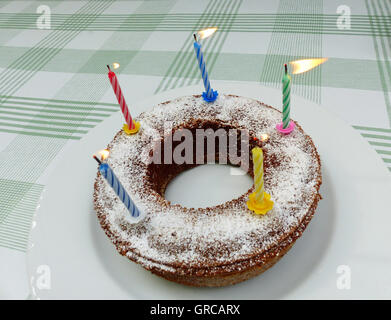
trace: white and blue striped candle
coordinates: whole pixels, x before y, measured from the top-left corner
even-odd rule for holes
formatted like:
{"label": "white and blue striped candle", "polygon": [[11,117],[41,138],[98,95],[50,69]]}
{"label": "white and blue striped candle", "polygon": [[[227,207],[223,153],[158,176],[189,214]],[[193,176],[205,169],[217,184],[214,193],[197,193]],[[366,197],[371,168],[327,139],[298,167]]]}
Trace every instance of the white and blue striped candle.
{"label": "white and blue striped candle", "polygon": [[[202,51],[200,42],[197,39],[197,37],[195,33],[194,35],[194,47],[198,63],[201,73],[205,89],[205,92],[203,93],[203,97],[205,101],[209,102],[213,102],[217,99],[218,93],[212,89],[210,83],[208,73],[206,69],[206,66],[204,56]],[[208,36],[214,33],[217,29],[218,28],[212,28],[197,32],[199,33],[201,39],[203,39]]]}
{"label": "white and blue striped candle", "polygon": [[102,158],[103,162],[99,160],[95,155],[94,158],[98,161],[99,165],[99,170],[102,175],[113,189],[125,206],[129,211],[132,217],[138,220],[141,219],[141,213],[128,194],[125,189],[122,185],[110,166],[104,160],[103,155]]}

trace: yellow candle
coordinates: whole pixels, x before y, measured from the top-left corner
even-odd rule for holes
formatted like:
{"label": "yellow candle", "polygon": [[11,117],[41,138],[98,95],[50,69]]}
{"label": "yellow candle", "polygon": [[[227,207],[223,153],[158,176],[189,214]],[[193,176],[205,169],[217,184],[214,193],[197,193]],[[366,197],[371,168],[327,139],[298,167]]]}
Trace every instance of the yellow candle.
{"label": "yellow candle", "polygon": [[247,205],[248,209],[252,210],[257,214],[265,214],[273,208],[274,202],[270,200],[271,196],[264,191],[264,171],[263,164],[264,158],[262,149],[258,147],[252,148],[253,161],[254,179],[255,191],[249,195],[249,200],[247,201]]}
{"label": "yellow candle", "polygon": [[262,202],[264,198],[264,188],[263,157],[263,152],[261,148],[257,147],[256,147],[252,149],[253,161],[254,178],[255,192],[255,198],[258,202]]}

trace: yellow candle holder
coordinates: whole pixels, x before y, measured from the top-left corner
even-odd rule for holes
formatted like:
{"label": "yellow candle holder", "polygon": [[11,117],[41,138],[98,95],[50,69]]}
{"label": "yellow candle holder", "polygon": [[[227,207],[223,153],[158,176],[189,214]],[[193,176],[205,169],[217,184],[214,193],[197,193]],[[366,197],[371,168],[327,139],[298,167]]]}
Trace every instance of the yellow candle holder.
{"label": "yellow candle holder", "polygon": [[263,195],[263,200],[259,202],[256,198],[256,193],[254,192],[249,195],[249,199],[247,202],[247,206],[249,210],[253,211],[257,214],[265,215],[265,214],[273,208],[274,203],[271,199],[271,197],[268,193],[264,192]]}
{"label": "yellow candle holder", "polygon": [[140,123],[133,120],[134,128],[135,129],[129,129],[128,125],[126,124],[123,125],[123,130],[126,134],[130,135],[134,134],[138,132],[140,127]]}

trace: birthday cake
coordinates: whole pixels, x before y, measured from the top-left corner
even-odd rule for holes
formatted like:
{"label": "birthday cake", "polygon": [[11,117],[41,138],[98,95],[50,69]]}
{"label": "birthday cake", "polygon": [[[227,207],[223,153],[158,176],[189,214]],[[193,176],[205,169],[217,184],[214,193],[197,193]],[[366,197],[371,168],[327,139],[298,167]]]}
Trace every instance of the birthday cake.
{"label": "birthday cake", "polygon": [[[141,126],[137,134],[128,135],[122,130],[118,132],[108,146],[110,156],[107,161],[139,210],[145,217],[136,223],[129,218],[129,212],[99,171],[95,181],[93,201],[101,226],[120,254],[139,264],[153,273],[166,279],[191,286],[224,286],[244,281],[262,273],[273,265],[288,251],[303,232],[314,214],[320,198],[319,189],[322,181],[320,159],[312,140],[296,122],[295,130],[287,136],[276,130],[276,124],[281,121],[281,112],[256,100],[232,95],[220,95],[214,103],[206,103],[200,95],[182,97],[159,104],[152,111],[143,113],[137,119]],[[163,155],[158,162],[154,156],[168,151],[165,147],[168,137],[174,135],[174,140],[168,150],[175,156],[176,149],[184,140],[184,135],[175,140],[175,133],[186,129],[195,139],[200,129],[224,132],[230,133],[240,132],[235,141],[233,153],[226,152],[228,163],[241,167],[246,160],[240,143],[248,133],[248,151],[258,146],[263,149],[264,188],[274,203],[272,209],[265,214],[257,214],[248,208],[247,202],[254,188],[237,198],[217,206],[205,208],[187,208],[169,202],[163,195],[169,182],[183,171],[201,164],[212,158],[218,163],[222,158],[221,140],[213,149],[205,147],[200,155],[196,148],[196,141],[192,145],[193,155],[183,162],[168,161]],[[254,176],[251,151],[249,153],[247,171],[249,175]],[[237,158],[243,160],[238,165]]]}

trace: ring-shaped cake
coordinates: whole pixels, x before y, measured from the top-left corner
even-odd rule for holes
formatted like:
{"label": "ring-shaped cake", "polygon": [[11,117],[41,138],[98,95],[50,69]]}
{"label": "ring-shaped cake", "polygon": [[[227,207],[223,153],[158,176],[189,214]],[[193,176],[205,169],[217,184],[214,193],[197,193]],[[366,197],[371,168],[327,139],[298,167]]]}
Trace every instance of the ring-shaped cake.
{"label": "ring-shaped cake", "polygon": [[[222,93],[214,103],[207,103],[198,95],[183,97],[159,104],[152,111],[143,113],[137,119],[142,126],[136,135],[128,135],[120,130],[108,146],[110,153],[108,162],[135,203],[145,213],[145,218],[137,223],[130,222],[128,211],[99,172],[95,181],[93,201],[101,226],[120,254],[141,265],[146,269],[166,279],[191,286],[223,286],[238,283],[260,274],[277,262],[292,246],[302,233],[313,216],[320,198],[319,189],[322,181],[320,159],[312,140],[297,123],[294,131],[288,135],[283,135],[274,128],[281,119],[281,112],[256,100]],[[265,215],[258,215],[248,209],[246,202],[253,188],[237,198],[217,206],[205,208],[187,208],[171,203],[164,198],[164,192],[169,182],[180,173],[197,165],[193,163],[156,163],[150,160],[160,140],[162,146],[168,133],[174,133],[181,129],[188,129],[195,136],[198,129],[248,130],[249,138],[249,149],[255,146],[262,147],[264,154],[264,186],[274,202],[274,208]],[[252,159],[250,154],[248,172],[252,177]],[[216,148],[214,156],[218,163],[220,149]],[[167,122],[173,128],[167,132]],[[209,156],[205,150],[205,158]]]}

